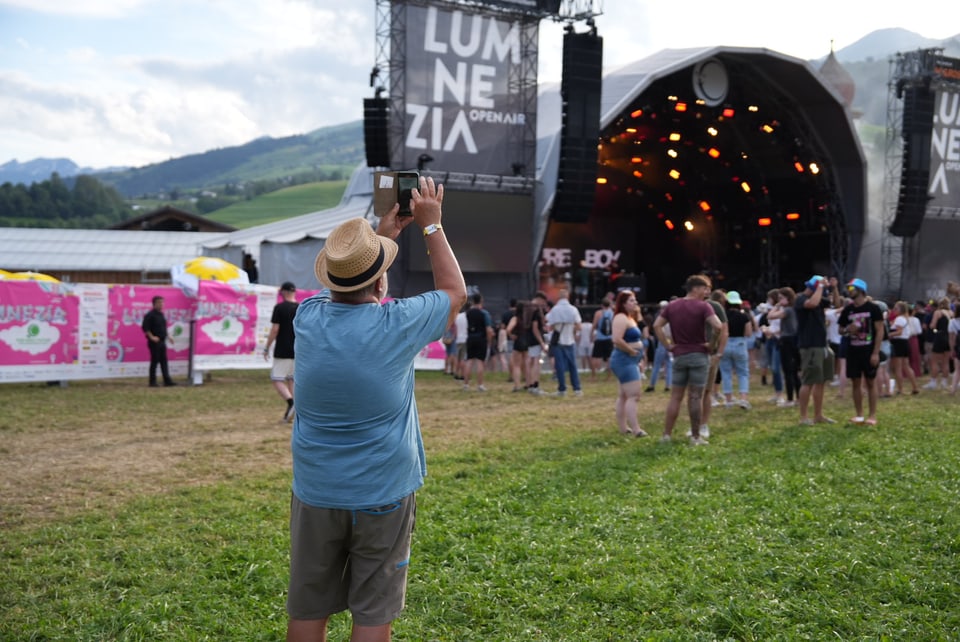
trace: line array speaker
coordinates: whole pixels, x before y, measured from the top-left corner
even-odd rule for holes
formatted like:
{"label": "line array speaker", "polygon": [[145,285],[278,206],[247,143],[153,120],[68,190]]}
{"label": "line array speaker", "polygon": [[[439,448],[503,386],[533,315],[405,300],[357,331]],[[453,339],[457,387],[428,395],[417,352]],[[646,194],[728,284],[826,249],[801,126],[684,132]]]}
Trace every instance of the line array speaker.
{"label": "line array speaker", "polygon": [[890,234],[902,237],[911,237],[919,233],[930,197],[928,193],[930,174],[930,164],[933,118],[935,107],[935,92],[924,86],[911,86],[904,89],[902,126],[903,150],[901,180],[895,217],[890,228]]}
{"label": "line array speaker", "polygon": [[562,119],[558,181],[552,213],[554,221],[582,223],[587,222],[594,204],[597,174],[597,146],[599,138],[602,75],[603,39],[593,31],[585,33],[568,32],[564,35],[561,85]]}
{"label": "line array speaker", "polygon": [[390,167],[390,159],[387,127],[388,117],[388,98],[364,98],[364,141],[367,167]]}

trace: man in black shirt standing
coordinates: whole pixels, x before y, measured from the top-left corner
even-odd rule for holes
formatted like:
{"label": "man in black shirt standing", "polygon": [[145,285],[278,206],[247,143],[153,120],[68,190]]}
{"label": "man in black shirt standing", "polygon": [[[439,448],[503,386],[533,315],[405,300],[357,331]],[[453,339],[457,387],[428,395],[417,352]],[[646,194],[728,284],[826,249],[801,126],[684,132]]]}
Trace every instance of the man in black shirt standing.
{"label": "man in black shirt standing", "polygon": [[[841,332],[847,335],[850,339],[847,355],[847,365],[846,374],[851,382],[852,397],[857,415],[851,419],[851,423],[858,424],[876,425],[877,389],[875,382],[880,361],[880,350],[884,332],[883,312],[879,306],[867,298],[867,284],[863,279],[855,278],[849,282],[847,288],[853,302],[845,307],[841,313],[838,322]],[[867,387],[868,399],[868,416],[863,415],[862,387]]]}
{"label": "man in black shirt standing", "polygon": [[150,387],[158,387],[156,375],[156,367],[160,366],[165,386],[175,386],[176,384],[171,378],[169,374],[166,346],[168,339],[172,344],[172,337],[169,337],[167,330],[167,323],[162,311],[164,300],[162,296],[154,296],[152,300],[153,309],[144,316],[141,327],[147,339],[148,348],[150,353],[149,380]]}
{"label": "man in black shirt standing", "polygon": [[269,359],[271,345],[274,345],[274,359],[270,377],[274,387],[287,405],[282,420],[291,421],[294,414],[294,402],[293,398],[295,357],[294,346],[294,319],[298,306],[296,299],[296,286],[290,281],[282,283],[280,294],[283,300],[274,306],[271,319],[272,324],[264,350],[264,360]]}
{"label": "man in black shirt standing", "polygon": [[[827,344],[825,308],[835,304],[839,298],[836,279],[832,278],[829,282],[824,276],[812,276],[805,284],[805,289],[796,299],[794,305],[797,317],[797,341],[801,362],[801,386],[798,397],[801,425],[810,425],[814,423],[835,423],[834,420],[823,415],[823,399],[825,382],[833,379],[834,357]],[[807,414],[811,397],[813,398],[814,416],[811,420]],[[831,305],[829,298],[835,302]]]}

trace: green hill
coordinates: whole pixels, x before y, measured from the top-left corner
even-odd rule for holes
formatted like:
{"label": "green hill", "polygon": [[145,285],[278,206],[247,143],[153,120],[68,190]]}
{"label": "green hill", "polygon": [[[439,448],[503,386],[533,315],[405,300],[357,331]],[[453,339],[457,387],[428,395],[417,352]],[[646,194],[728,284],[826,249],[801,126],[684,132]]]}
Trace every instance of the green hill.
{"label": "green hill", "polygon": [[317,182],[294,186],[269,193],[247,201],[243,201],[208,214],[208,219],[243,229],[334,207],[340,202],[347,184],[346,180]]}

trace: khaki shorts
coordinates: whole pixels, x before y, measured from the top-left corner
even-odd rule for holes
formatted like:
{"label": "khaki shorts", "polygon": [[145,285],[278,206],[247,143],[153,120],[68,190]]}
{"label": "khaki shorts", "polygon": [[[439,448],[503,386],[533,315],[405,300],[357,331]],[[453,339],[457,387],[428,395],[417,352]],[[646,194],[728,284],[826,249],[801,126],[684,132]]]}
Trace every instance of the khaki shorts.
{"label": "khaki shorts", "polygon": [[672,374],[672,385],[676,387],[697,386],[702,388],[706,386],[708,372],[710,368],[709,357],[706,353],[700,352],[682,354],[674,358]]}
{"label": "khaki shorts", "polygon": [[824,383],[833,379],[835,358],[832,350],[826,347],[819,347],[815,348],[800,348],[801,374],[801,385],[814,385]]}
{"label": "khaki shorts", "polygon": [[270,377],[272,381],[282,381],[293,380],[295,367],[295,359],[289,359],[275,358],[272,365]]}
{"label": "khaki shorts", "polygon": [[355,624],[362,626],[379,626],[391,622],[398,617],[404,606],[411,537],[415,521],[416,503],[413,493],[399,501],[382,507],[364,510],[326,509],[308,506],[292,495],[290,525],[290,578],[286,610],[291,619],[316,620],[349,609]]}

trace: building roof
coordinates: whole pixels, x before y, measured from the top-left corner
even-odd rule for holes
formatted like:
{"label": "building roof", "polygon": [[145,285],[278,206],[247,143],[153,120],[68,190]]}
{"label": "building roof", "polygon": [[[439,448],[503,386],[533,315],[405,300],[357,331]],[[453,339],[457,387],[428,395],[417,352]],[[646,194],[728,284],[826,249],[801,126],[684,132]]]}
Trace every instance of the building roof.
{"label": "building roof", "polygon": [[223,236],[218,233],[67,229],[63,228],[0,228],[0,268],[10,271],[23,271],[30,270],[42,272],[71,270],[76,271],[168,271],[172,266],[202,254],[202,243],[214,237]]}
{"label": "building roof", "polygon": [[168,205],[159,208],[135,218],[129,219],[113,225],[108,229],[119,230],[172,231],[207,232],[227,232],[236,231],[235,227],[228,225]]}

